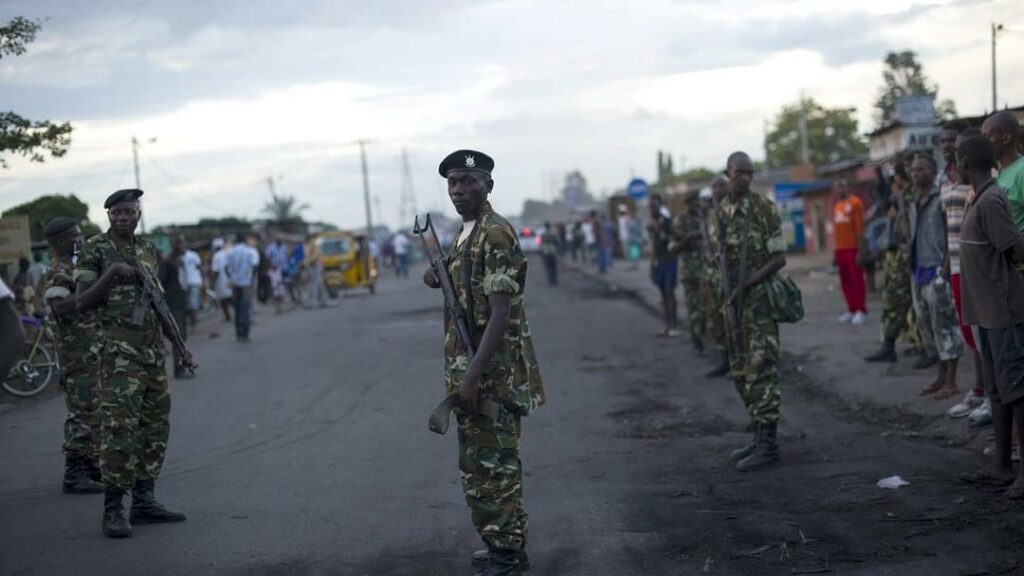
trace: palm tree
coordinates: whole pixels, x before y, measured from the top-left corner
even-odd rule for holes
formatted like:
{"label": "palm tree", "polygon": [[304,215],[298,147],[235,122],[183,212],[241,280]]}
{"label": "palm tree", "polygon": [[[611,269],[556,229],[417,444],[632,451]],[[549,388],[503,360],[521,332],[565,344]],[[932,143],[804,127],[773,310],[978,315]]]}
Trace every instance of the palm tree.
{"label": "palm tree", "polygon": [[264,204],[263,211],[266,214],[275,222],[284,224],[302,222],[303,220],[301,213],[311,208],[308,203],[298,203],[298,201],[294,196],[285,194],[277,194],[271,191],[271,199]]}

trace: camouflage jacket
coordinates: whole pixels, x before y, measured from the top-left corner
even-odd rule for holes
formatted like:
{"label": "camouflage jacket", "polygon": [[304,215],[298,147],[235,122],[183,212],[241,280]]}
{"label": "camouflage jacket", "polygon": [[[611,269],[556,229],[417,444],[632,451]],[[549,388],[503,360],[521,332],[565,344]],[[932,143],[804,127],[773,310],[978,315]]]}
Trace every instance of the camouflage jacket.
{"label": "camouflage jacket", "polygon": [[716,216],[719,229],[717,233],[721,240],[731,285],[735,287],[740,275],[741,248],[745,234],[748,242],[745,277],[749,278],[755,271],[764,266],[773,254],[785,252],[787,245],[782,235],[781,220],[775,207],[771,201],[753,192],[747,192],[735,203],[731,202],[728,196],[720,202]]}
{"label": "camouflage jacket", "polygon": [[[50,316],[57,335],[60,357],[64,367],[68,372],[83,367],[89,361],[88,357],[90,353],[96,354],[99,349],[100,333],[98,320],[95,311],[77,311],[67,313],[58,317],[55,313]],[[46,272],[44,298],[48,305],[55,299],[73,299],[75,295],[74,267],[70,261],[55,256]]]}
{"label": "camouflage jacket", "polygon": [[[125,355],[140,363],[156,363],[164,358],[165,352],[159,318],[152,306],[147,307],[143,315],[142,326],[132,325],[132,317],[137,303],[141,301],[143,290],[141,282],[137,281],[125,283],[115,279],[111,284],[104,303],[96,311],[104,337],[106,350]],[[79,256],[74,274],[75,282],[95,282],[108,267],[116,262],[137,263],[143,267],[153,279],[157,278],[157,255],[153,244],[135,235],[133,245],[121,245],[115,242],[108,232],[94,236],[88,240]],[[160,290],[159,283],[154,281]]]}
{"label": "camouflage jacket", "polygon": [[[545,402],[545,393],[524,308],[524,292],[526,283],[527,261],[518,243],[516,232],[504,218],[494,212],[488,203],[467,240],[452,247],[448,257],[448,267],[461,308],[466,314],[475,349],[479,344],[491,312],[487,297],[493,294],[504,293],[511,296],[509,320],[503,339],[485,369],[482,380],[481,397],[494,399],[517,415],[526,416]],[[446,317],[445,358],[445,386],[448,393],[458,390],[471,360],[463,352],[453,323]]]}
{"label": "camouflage jacket", "polygon": [[698,280],[703,264],[704,244],[701,227],[700,210],[692,206],[687,206],[686,210],[673,218],[672,227],[672,239],[670,243],[670,249],[680,254],[683,279]]}

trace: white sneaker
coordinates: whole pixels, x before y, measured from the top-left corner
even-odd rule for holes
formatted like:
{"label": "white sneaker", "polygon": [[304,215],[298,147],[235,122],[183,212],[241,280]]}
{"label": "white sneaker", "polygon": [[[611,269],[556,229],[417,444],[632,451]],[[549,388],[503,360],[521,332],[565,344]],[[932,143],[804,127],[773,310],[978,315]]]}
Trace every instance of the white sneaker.
{"label": "white sneaker", "polygon": [[862,325],[866,320],[866,314],[860,311],[858,311],[853,315],[851,320],[851,324],[856,325]]}
{"label": "white sneaker", "polygon": [[986,397],[980,406],[971,412],[968,418],[968,428],[981,428],[990,425],[992,422],[992,412],[990,400]]}
{"label": "white sneaker", "polygon": [[844,324],[849,324],[852,320],[854,316],[849,312],[844,312],[838,319],[839,323]]}
{"label": "white sneaker", "polygon": [[967,394],[961,401],[953,406],[947,411],[947,415],[952,418],[959,418],[967,416],[976,408],[983,404],[986,399],[982,396],[975,395],[973,390],[967,392]]}

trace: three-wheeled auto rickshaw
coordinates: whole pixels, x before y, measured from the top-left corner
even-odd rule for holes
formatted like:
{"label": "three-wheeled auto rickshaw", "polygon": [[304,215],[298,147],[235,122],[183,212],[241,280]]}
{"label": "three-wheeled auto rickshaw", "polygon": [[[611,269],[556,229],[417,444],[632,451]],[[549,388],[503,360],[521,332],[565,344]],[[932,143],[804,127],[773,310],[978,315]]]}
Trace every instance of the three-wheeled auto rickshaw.
{"label": "three-wheeled auto rickshaw", "polygon": [[376,259],[370,252],[365,235],[342,231],[328,231],[317,235],[310,244],[310,252],[320,259],[323,265],[323,278],[326,290],[331,298],[336,298],[342,290],[366,287],[372,295],[375,291],[375,286],[378,275]]}

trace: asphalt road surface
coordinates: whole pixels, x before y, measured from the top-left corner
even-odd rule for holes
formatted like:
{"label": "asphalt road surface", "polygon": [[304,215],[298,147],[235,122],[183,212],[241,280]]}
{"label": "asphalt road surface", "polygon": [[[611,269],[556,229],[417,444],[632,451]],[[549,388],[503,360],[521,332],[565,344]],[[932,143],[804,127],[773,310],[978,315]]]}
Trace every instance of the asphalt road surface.
{"label": "asphalt road surface", "polygon": [[[920,423],[899,414],[851,405],[801,374],[799,358],[785,357],[781,463],[758,473],[739,473],[728,463],[727,451],[745,442],[745,416],[730,382],[702,377],[710,362],[691,353],[682,340],[653,339],[657,321],[626,294],[613,293],[570,271],[556,289],[545,286],[538,261],[534,263],[527,303],[550,401],[524,423],[525,498],[531,524],[529,549],[535,575],[813,574],[1011,574],[1024,556],[1024,505],[1007,503],[996,490],[957,484],[955,472],[981,464],[981,455],[914,433]],[[24,576],[152,574],[440,576],[471,573],[467,557],[478,545],[458,485],[454,434],[439,438],[426,429],[427,416],[441,395],[440,293],[424,289],[415,277],[402,282],[388,276],[374,296],[353,294],[325,310],[296,310],[280,316],[261,308],[249,345],[225,337],[195,342],[200,377],[173,383],[172,436],[158,497],[189,515],[184,524],[136,527],[133,538],[116,542],[100,534],[101,496],[67,496],[60,494],[62,401],[56,396],[19,405],[0,414],[0,573]],[[877,480],[897,473],[912,484],[897,491],[879,490]]]}

